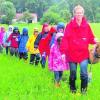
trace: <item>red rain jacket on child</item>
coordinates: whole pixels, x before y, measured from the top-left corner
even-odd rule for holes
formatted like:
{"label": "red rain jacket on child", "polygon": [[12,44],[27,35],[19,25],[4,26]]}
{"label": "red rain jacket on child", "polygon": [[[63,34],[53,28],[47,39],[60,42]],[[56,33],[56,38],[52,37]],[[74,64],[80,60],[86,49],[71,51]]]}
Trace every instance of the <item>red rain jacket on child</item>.
{"label": "red rain jacket on child", "polygon": [[11,44],[10,46],[14,48],[18,48],[18,40],[19,34],[17,33],[12,33],[9,37],[7,41],[9,42],[10,40]]}
{"label": "red rain jacket on child", "polygon": [[[52,37],[52,35],[56,30],[52,27],[49,32],[44,32],[44,31],[39,34],[34,44],[35,47],[38,47],[41,55],[44,53],[42,52],[46,52],[47,55],[49,55],[50,51],[50,41]],[[44,28],[43,26],[43,28],[42,31]]]}

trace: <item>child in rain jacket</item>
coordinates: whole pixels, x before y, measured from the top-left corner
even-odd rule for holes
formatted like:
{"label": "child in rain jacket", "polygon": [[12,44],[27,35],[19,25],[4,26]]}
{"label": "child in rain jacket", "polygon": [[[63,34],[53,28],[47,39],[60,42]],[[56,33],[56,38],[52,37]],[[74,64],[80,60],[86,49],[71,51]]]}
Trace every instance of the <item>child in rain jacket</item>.
{"label": "child in rain jacket", "polygon": [[26,44],[28,40],[29,36],[28,35],[28,29],[27,28],[23,28],[22,34],[20,35],[18,39],[19,45],[18,52],[19,50],[19,58],[22,59],[22,58],[26,61],[28,57],[26,46]]}
{"label": "child in rain jacket", "polygon": [[54,72],[55,82],[55,84],[57,87],[60,86],[60,81],[62,77],[62,75],[64,70],[68,70],[69,69],[69,65],[67,59],[65,60],[62,59],[62,55],[60,51],[60,45],[62,38],[64,35],[63,33],[57,33],[55,38],[55,42],[52,46],[50,50],[49,61],[49,69]]}
{"label": "child in rain jacket", "polygon": [[7,32],[5,34],[3,40],[3,44],[6,50],[6,51],[7,56],[10,48],[10,42],[7,42],[8,37],[13,33],[13,26],[10,25]]}
{"label": "child in rain jacket", "polygon": [[13,32],[9,37],[7,40],[7,42],[11,42],[10,47],[10,54],[12,57],[15,53],[15,56],[18,56],[18,49],[19,43],[18,42],[18,38],[20,35],[20,33],[18,27],[14,27]]}
{"label": "child in rain jacket", "polygon": [[40,58],[39,49],[37,48],[36,50],[34,47],[34,43],[37,37],[38,33],[38,29],[36,28],[35,27],[33,34],[28,40],[26,47],[28,51],[30,54],[30,64],[34,64],[35,62],[35,65],[38,65]]}
{"label": "child in rain jacket", "polygon": [[3,39],[5,32],[5,28],[4,27],[0,27],[0,53],[4,52],[3,51]]}
{"label": "child in rain jacket", "polygon": [[49,27],[47,23],[45,23],[44,25],[43,23],[42,31],[38,36],[36,39],[36,40],[34,44],[34,48],[39,48],[39,49],[41,56],[41,62],[42,68],[45,68],[45,65],[47,56],[49,56],[50,50],[50,43],[53,33],[55,32],[55,28],[53,27],[52,26],[49,31],[49,28]]}
{"label": "child in rain jacket", "polygon": [[59,32],[64,34],[64,32],[65,26],[63,22],[59,22],[57,25],[56,30],[58,32],[53,33],[52,39],[51,39],[50,43],[50,47],[54,44],[55,40],[56,34],[57,33]]}
{"label": "child in rain jacket", "polygon": [[34,48],[37,49],[38,47],[41,55],[41,64],[42,68],[45,68],[46,58],[47,57],[49,53],[49,49],[48,46],[45,46],[46,41],[45,40],[48,35],[49,31],[49,25],[47,23],[43,24],[43,25],[41,34],[40,32],[36,39],[34,43]]}

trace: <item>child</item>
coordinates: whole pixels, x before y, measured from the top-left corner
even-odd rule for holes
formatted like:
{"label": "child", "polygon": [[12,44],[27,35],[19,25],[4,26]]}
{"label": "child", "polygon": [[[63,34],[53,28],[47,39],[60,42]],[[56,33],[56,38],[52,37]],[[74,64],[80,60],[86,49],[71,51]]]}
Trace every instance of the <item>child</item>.
{"label": "child", "polygon": [[48,54],[49,48],[46,46],[45,45],[46,41],[45,40],[48,35],[49,31],[49,25],[46,23],[44,23],[42,28],[42,32],[38,35],[35,41],[34,46],[35,49],[39,48],[39,49],[41,56],[41,62],[42,68],[45,68],[46,58]]}
{"label": "child", "polygon": [[34,49],[34,43],[38,34],[38,29],[36,28],[35,27],[32,37],[30,37],[27,43],[26,47],[28,51],[29,53],[30,51],[30,64],[33,64],[38,65],[40,58],[39,50],[38,49]]}
{"label": "child", "polygon": [[[65,26],[63,22],[60,22],[58,23],[56,29],[57,27],[56,31],[57,29],[57,32],[63,33],[64,33],[64,30]],[[50,48],[54,43],[56,34],[57,33],[55,32],[52,37],[51,41],[50,42]]]}
{"label": "child", "polygon": [[50,50],[50,43],[52,36],[55,31],[55,28],[53,27],[51,27],[49,31],[49,27],[47,23],[45,23],[44,25],[43,23],[42,31],[38,36],[36,39],[35,43],[34,44],[34,48],[39,48],[39,49],[41,56],[41,62],[42,68],[45,68],[46,60],[47,56],[49,56]]}
{"label": "child", "polygon": [[0,53],[4,52],[3,51],[3,39],[5,32],[5,28],[4,27],[0,27]]}
{"label": "child", "polygon": [[11,42],[10,47],[10,54],[12,57],[15,53],[15,56],[18,56],[18,38],[20,34],[18,27],[14,27],[13,32],[9,37],[7,40],[7,42]]}
{"label": "child", "polygon": [[49,61],[49,69],[54,72],[55,84],[55,86],[59,87],[60,85],[60,81],[62,77],[63,72],[64,70],[68,70],[69,69],[69,65],[67,59],[65,60],[62,59],[62,55],[60,51],[60,45],[62,38],[64,35],[65,34],[58,32],[60,33],[57,33],[55,38],[55,42],[52,46],[50,50]]}
{"label": "child", "polygon": [[10,25],[7,32],[5,34],[3,40],[3,44],[6,49],[6,54],[8,55],[9,50],[10,46],[10,42],[7,42],[8,37],[13,33],[13,26]]}
{"label": "child", "polygon": [[18,39],[19,45],[18,49],[19,53],[19,58],[22,59],[23,58],[26,62],[28,57],[26,46],[26,44],[27,42],[29,37],[28,34],[28,29],[27,28],[23,28],[22,34],[20,35]]}

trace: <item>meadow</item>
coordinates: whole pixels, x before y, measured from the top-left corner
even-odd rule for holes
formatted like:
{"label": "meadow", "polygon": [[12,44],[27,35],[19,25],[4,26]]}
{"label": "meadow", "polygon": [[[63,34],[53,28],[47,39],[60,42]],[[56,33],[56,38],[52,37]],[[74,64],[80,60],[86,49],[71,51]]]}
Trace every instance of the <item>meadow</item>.
{"label": "meadow", "polygon": [[[54,86],[53,73],[48,70],[48,63],[46,64],[46,68],[44,69],[42,69],[40,63],[38,66],[30,65],[29,62],[24,62],[24,61],[14,57],[10,57],[10,55],[6,55],[4,50],[3,54],[0,54],[0,100],[100,100],[100,79],[99,74],[100,76],[100,71],[99,69],[100,63],[92,65],[92,79],[90,83],[88,85],[88,90],[86,94],[84,95],[83,96],[80,92],[80,70],[78,66],[78,75],[76,84],[77,88],[78,89],[76,94],[72,94],[69,89],[68,81],[69,75],[69,71],[64,72],[63,77],[64,78],[66,78],[66,80],[62,80],[61,82],[61,86],[58,88],[57,88]],[[28,27],[29,31],[29,35],[31,36],[33,32],[33,28],[35,27],[39,28],[40,31],[41,29],[41,25],[39,24],[16,24],[13,26],[19,26],[19,28],[21,31],[23,27]],[[94,33],[97,38],[100,39],[100,23],[92,23],[91,26]],[[4,25],[6,28],[7,30],[8,26],[6,25]],[[88,69],[90,66],[89,64]]]}

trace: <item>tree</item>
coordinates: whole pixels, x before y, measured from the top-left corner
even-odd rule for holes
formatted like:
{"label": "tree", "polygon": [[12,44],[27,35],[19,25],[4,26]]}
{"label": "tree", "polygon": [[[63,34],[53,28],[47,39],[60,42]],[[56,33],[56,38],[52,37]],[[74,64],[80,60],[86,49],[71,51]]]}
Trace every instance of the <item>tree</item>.
{"label": "tree", "polygon": [[41,19],[41,23],[44,24],[42,23],[48,22],[50,24],[58,24],[56,23],[64,21],[60,16],[59,14],[52,12],[46,12]]}
{"label": "tree", "polygon": [[16,10],[12,2],[6,1],[4,3],[3,1],[0,7],[0,10],[2,11],[0,11],[3,16],[4,14],[3,18],[5,19],[6,23],[6,24],[10,24],[12,21],[12,20],[14,17],[16,13]]}
{"label": "tree", "polygon": [[30,10],[28,11],[32,13],[37,13],[38,17],[39,20],[43,15],[43,13],[52,5],[52,1],[54,0],[9,0],[13,2],[16,8],[16,12],[24,13],[22,12],[26,11],[26,9]]}
{"label": "tree", "polygon": [[54,5],[49,8],[47,12],[52,12],[57,13],[60,17],[61,18],[66,22],[68,22],[71,16],[71,14],[68,7],[68,3],[64,0],[63,0],[57,4]]}
{"label": "tree", "polygon": [[[26,11],[26,9],[30,10],[28,11],[32,13],[37,13],[39,21],[41,17],[42,18],[44,13],[46,13],[48,11],[52,12],[50,11],[52,11],[59,14],[61,17],[62,18],[67,21],[68,21],[71,16],[73,16],[73,8],[77,5],[79,4],[83,6],[85,10],[85,14],[88,20],[92,22],[98,22],[100,18],[99,15],[99,13],[100,11],[98,10],[100,6],[100,0],[0,0],[0,5],[6,1],[6,2],[9,1],[13,3],[16,9],[16,12],[18,12],[22,13]],[[0,7],[1,9],[1,5]]]}

